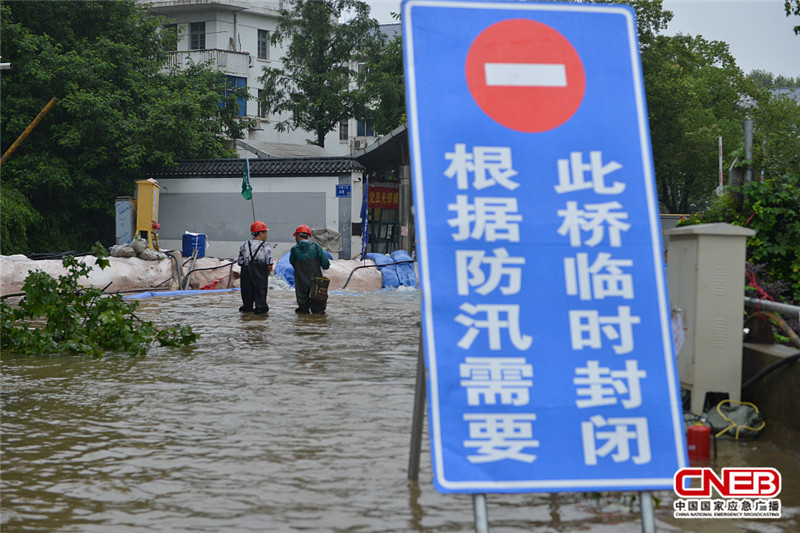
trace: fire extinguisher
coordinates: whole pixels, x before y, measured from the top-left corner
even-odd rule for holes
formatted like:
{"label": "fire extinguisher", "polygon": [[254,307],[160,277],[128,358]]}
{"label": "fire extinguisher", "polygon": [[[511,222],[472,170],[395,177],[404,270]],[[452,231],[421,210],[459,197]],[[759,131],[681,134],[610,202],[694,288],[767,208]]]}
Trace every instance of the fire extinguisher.
{"label": "fire extinguisher", "polygon": [[687,445],[689,460],[707,461],[710,460],[710,442],[711,432],[710,428],[699,422],[697,422],[687,429]]}

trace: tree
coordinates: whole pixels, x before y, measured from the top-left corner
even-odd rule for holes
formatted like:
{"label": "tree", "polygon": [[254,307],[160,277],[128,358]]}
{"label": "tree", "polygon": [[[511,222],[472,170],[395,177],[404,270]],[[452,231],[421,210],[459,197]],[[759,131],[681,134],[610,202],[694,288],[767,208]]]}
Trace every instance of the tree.
{"label": "tree", "polygon": [[[67,272],[55,278],[40,270],[35,270],[28,275],[23,286],[25,295],[15,307],[0,299],[0,346],[4,351],[24,355],[82,354],[100,356],[106,352],[127,352],[133,354],[144,354],[152,343],[157,342],[164,346],[184,346],[194,343],[199,336],[190,328],[177,325],[162,329],[149,322],[141,321],[134,314],[139,302],[126,302],[120,294],[104,295],[101,288],[82,286],[78,281],[93,271],[93,265],[67,254],[61,261]],[[107,251],[98,242],[93,249],[96,256],[95,263],[101,270],[109,266]]]}
{"label": "tree", "polygon": [[748,75],[751,79],[761,87],[768,88],[773,87],[775,83],[775,77],[772,73],[762,70],[758,69],[754,69]]}
{"label": "tree", "polygon": [[159,30],[160,20],[151,17],[133,0],[76,2],[9,2],[0,5],[2,22],[0,34],[4,60],[12,62],[12,69],[4,71],[2,89],[2,149],[3,153],[54,95],[60,100],[2,166],[2,250],[5,254],[88,249],[97,239],[108,245],[114,243],[114,198],[119,195],[130,195],[144,165],[169,165],[182,158],[210,158],[234,155],[225,145],[224,136],[241,137],[243,126],[234,119],[234,106],[220,105],[226,94],[225,77],[198,64],[184,72],[165,72],[167,41],[175,37]]}
{"label": "tree", "polygon": [[782,75],[776,76],[769,72],[758,69],[753,69],[748,76],[759,86],[765,88],[796,88],[800,87],[800,76],[793,78]]}
{"label": "tree", "polygon": [[[706,209],[692,216],[686,223],[726,222],[755,229],[756,235],[748,239],[748,259],[761,278],[759,283],[771,283],[770,296],[788,303],[800,301],[800,192],[800,103],[788,95],[772,95],[767,89],[757,93],[756,105],[748,110],[754,122],[753,179],[741,188],[747,200],[739,205],[730,194],[716,200]],[[763,169],[764,182],[759,178]],[[740,148],[736,155],[744,155]]]}
{"label": "tree", "polygon": [[381,35],[368,50],[364,58],[364,68],[359,69],[359,85],[365,93],[372,98],[363,118],[367,120],[376,132],[385,134],[406,122],[403,53],[401,34],[388,36]]}
{"label": "tree", "polygon": [[800,179],[800,102],[789,95],[772,95],[766,91],[760,95],[756,106],[750,111],[754,122],[754,144],[758,149],[754,151],[754,158],[753,165],[754,169],[764,168],[765,178],[780,182],[785,180],[786,176],[795,176]]}
{"label": "tree", "polygon": [[[278,131],[285,131],[299,128],[313,133],[315,138],[309,142],[324,148],[324,136],[345,119],[364,116],[368,98],[356,85],[356,72],[351,68],[366,52],[368,43],[376,39],[379,24],[369,16],[369,5],[359,0],[298,0],[288,9],[281,10],[281,19],[273,37],[273,44],[279,44],[288,41],[282,67],[272,68],[266,66],[260,80],[264,87],[261,102],[270,113],[289,115],[275,124]],[[338,22],[345,16],[349,17],[345,22]]]}
{"label": "tree", "polygon": [[[792,15],[800,16],[800,0],[786,0],[784,1],[786,16],[788,17]],[[800,35],[800,25],[796,25],[794,29],[795,34]]]}
{"label": "tree", "polygon": [[708,203],[717,184],[718,170],[717,148],[719,135],[723,137],[725,146],[739,146],[741,142],[741,125],[745,111],[739,104],[743,96],[753,96],[756,92],[755,83],[747,80],[738,68],[725,43],[684,35],[656,36],[646,51],[642,52],[643,72],[646,90],[656,179],[662,209],[669,213],[690,213],[701,209]]}

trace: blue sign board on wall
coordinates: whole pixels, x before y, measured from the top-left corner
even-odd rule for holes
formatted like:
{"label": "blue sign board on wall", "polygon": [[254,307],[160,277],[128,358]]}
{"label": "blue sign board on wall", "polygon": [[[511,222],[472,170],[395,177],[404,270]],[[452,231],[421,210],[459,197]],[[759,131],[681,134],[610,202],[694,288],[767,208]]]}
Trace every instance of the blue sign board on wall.
{"label": "blue sign board on wall", "polygon": [[351,185],[336,185],[336,198],[351,198]]}
{"label": "blue sign board on wall", "polygon": [[633,9],[619,5],[405,0],[402,5],[409,128],[423,304],[423,334],[428,374],[431,447],[435,486],[442,492],[586,491],[671,489],[673,474],[686,463],[683,421],[672,339],[644,92]]}

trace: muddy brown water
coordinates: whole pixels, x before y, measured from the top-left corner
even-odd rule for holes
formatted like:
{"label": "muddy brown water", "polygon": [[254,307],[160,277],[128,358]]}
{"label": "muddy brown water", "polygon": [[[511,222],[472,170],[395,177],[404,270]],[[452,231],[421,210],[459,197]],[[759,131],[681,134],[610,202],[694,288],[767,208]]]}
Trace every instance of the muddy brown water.
{"label": "muddy brown water", "polygon": [[[196,346],[188,348],[154,348],[144,357],[110,355],[98,360],[76,357],[20,358],[2,354],[2,430],[1,527],[3,532],[390,532],[474,532],[471,496],[438,494],[433,488],[426,427],[418,482],[408,482],[407,473],[419,332],[420,294],[416,291],[334,292],[326,317],[295,316],[293,291],[275,287],[269,292],[270,314],[264,317],[238,315],[239,292],[141,300],[139,315],[160,324],[186,323],[203,335]],[[487,494],[489,524],[491,532],[566,531],[611,532],[642,531],[636,493]],[[800,531],[800,461],[763,440],[744,442],[720,441],[715,466],[774,466],[783,474],[783,519],[761,521],[679,520],[672,517],[672,492],[657,492],[656,524],[659,531],[740,532]]]}

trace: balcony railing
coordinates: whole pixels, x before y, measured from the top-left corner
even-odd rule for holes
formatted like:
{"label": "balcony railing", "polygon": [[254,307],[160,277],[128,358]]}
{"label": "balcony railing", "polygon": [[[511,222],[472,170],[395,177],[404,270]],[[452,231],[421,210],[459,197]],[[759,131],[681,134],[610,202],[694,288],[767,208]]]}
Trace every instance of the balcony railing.
{"label": "balcony railing", "polygon": [[214,49],[203,49],[201,50],[179,51],[169,52],[169,57],[165,68],[174,68],[183,69],[190,61],[196,63],[202,63],[211,62],[211,67],[226,74],[242,77],[247,77],[250,60],[249,52],[239,52]]}

